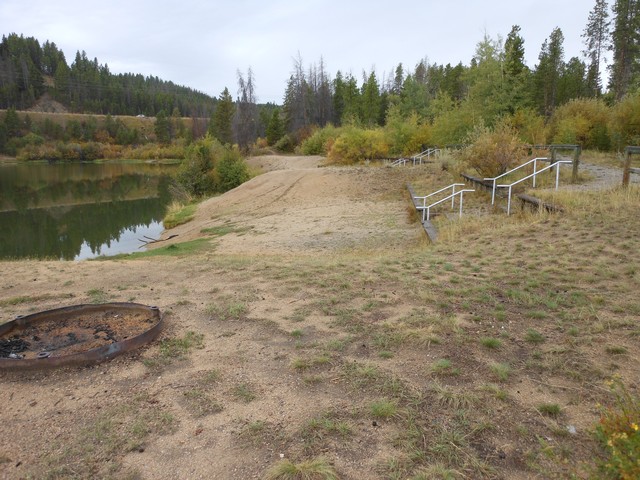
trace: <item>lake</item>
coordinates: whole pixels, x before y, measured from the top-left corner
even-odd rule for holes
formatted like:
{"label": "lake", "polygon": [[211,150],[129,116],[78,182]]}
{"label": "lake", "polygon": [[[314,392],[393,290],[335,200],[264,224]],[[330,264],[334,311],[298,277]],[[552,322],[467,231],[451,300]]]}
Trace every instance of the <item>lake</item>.
{"label": "lake", "polygon": [[158,238],[163,229],[162,219],[171,200],[170,188],[171,182],[170,175],[177,164],[113,161],[96,163],[48,163],[44,162],[0,163],[0,258],[48,258],[70,260],[78,260],[143,250],[140,239]]}

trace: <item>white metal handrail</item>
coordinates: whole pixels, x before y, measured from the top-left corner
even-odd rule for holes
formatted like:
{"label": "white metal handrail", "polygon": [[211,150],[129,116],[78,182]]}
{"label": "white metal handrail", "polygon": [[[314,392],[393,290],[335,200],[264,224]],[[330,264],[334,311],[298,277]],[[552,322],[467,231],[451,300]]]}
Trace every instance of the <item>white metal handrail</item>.
{"label": "white metal handrail", "polygon": [[[414,196],[413,198],[417,200],[422,199],[423,201],[423,205],[419,207],[415,207],[419,210],[422,210],[422,222],[430,219],[430,209],[433,207],[450,199],[452,200],[452,208],[455,208],[455,199],[456,195],[460,195],[460,210],[459,215],[462,216],[463,194],[465,192],[473,192],[473,189],[464,189],[456,191],[456,186],[465,186],[465,183],[454,183],[428,195],[422,196]],[[435,202],[429,205],[426,205],[426,199],[451,188],[452,189],[452,193],[446,197]]]}
{"label": "white metal handrail", "polygon": [[420,165],[421,163],[422,165],[422,159],[425,157],[430,158],[432,154],[436,155],[436,154],[440,153],[440,149],[436,148],[428,148],[422,152],[418,154],[417,154],[412,157],[413,162],[414,166],[418,160]]}
{"label": "white metal handrail", "polygon": [[536,175],[557,166],[556,173],[556,177],[555,188],[557,191],[559,183],[560,164],[569,164],[574,163],[570,160],[559,160],[552,164],[527,176],[512,183],[511,184],[497,185],[498,188],[508,188],[508,199],[507,214],[510,215],[511,200],[512,192],[512,187],[532,177],[535,179]]}
{"label": "white metal handrail", "polygon": [[533,186],[535,189],[536,183],[537,161],[548,161],[548,157],[538,157],[535,158],[496,177],[490,178],[484,178],[484,180],[491,180],[493,184],[492,187],[492,198],[491,203],[493,206],[495,202],[496,182],[497,180],[510,174],[532,163],[533,163],[534,167],[533,172]]}

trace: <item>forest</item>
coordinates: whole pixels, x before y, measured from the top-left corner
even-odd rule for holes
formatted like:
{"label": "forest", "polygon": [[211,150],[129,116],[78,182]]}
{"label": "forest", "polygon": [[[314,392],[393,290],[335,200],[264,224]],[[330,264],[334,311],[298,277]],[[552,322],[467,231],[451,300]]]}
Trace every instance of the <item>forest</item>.
{"label": "forest", "polygon": [[[239,73],[236,99],[227,87],[217,98],[153,77],[131,74],[111,74],[107,65],[88,59],[85,51],[78,52],[70,66],[55,43],[11,34],[3,37],[0,46],[0,107],[7,109],[0,127],[0,151],[24,159],[87,159],[126,156],[133,158],[149,156],[183,158],[189,144],[208,134],[224,145],[237,145],[241,151],[269,148],[284,152],[299,151],[310,154],[322,154],[339,163],[409,155],[429,145],[442,146],[468,144],[484,132],[508,131],[524,144],[571,143],[587,148],[609,151],[640,143],[640,0],[615,0],[610,7],[605,0],[596,0],[583,33],[583,56],[565,59],[563,30],[554,28],[540,48],[537,64],[530,68],[525,61],[525,43],[520,26],[514,24],[505,39],[486,34],[476,45],[475,54],[467,65],[461,62],[442,65],[422,59],[412,68],[399,63],[391,74],[379,79],[375,71],[362,71],[361,78],[349,72],[328,73],[324,60],[306,66],[299,54],[294,60],[281,105],[257,104],[253,72]],[[46,93],[70,111],[88,115],[85,119],[34,120],[25,111]],[[145,133],[116,117],[126,115],[155,117],[154,131]],[[612,61],[605,67],[604,56],[611,51]]]}

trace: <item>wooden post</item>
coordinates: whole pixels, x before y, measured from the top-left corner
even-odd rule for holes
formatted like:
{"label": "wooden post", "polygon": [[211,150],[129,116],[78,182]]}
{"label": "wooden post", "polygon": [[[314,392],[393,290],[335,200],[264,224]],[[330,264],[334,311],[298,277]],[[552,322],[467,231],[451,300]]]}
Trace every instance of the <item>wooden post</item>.
{"label": "wooden post", "polygon": [[626,151],[626,155],[624,165],[622,185],[624,188],[628,187],[630,179],[631,154],[631,149],[627,147]]}
{"label": "wooden post", "polygon": [[572,181],[573,183],[577,183],[578,177],[578,172],[580,157],[581,150],[581,146],[576,144],[574,152],[573,164],[572,177]]}

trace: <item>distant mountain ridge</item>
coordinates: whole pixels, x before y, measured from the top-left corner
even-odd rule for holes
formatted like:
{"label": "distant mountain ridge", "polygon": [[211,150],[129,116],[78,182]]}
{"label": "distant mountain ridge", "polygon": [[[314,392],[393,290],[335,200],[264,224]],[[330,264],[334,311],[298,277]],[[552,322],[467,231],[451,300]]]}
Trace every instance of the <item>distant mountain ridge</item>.
{"label": "distant mountain ridge", "polygon": [[67,112],[120,115],[139,115],[154,116],[160,111],[185,117],[209,117],[215,108],[217,99],[198,91],[150,76],[132,73],[112,74],[106,64],[100,64],[96,58],[90,61],[85,52],[78,51],[73,62],[68,65],[63,52],[57,48],[56,44],[47,40],[42,46],[36,38],[11,33],[3,36],[0,45],[0,109],[14,108],[20,110],[39,109],[36,104],[43,101],[60,109],[61,104]]}

